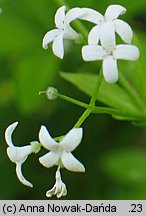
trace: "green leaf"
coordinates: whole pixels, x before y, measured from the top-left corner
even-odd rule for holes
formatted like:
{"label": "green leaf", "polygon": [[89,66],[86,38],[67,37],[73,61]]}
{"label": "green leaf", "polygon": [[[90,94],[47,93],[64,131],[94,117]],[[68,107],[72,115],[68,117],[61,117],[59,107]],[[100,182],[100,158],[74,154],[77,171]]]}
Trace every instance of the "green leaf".
{"label": "green leaf", "polygon": [[[140,114],[140,112],[137,108],[133,103],[133,101],[130,96],[126,93],[126,91],[116,84],[111,85],[106,83],[107,82],[103,81],[98,95],[97,98],[97,100],[111,107],[117,108],[118,109],[124,112],[127,112],[135,114]],[[61,77],[68,81],[74,85],[80,90],[84,92],[86,94],[91,97],[94,90],[95,82],[96,84],[97,75],[89,74],[85,74],[67,73],[61,72]]]}
{"label": "green leaf", "polygon": [[[146,46],[145,35],[141,34],[135,34],[134,37],[133,44],[137,46],[138,47],[140,52],[140,56],[138,60],[134,62],[126,61],[120,61],[118,62],[120,71],[129,81],[129,87],[131,84],[131,89],[133,88],[134,91],[138,93],[137,94],[143,101],[144,104],[146,101],[146,75],[144,67],[145,69],[146,67],[146,61],[145,63],[146,54],[145,49],[146,51]],[[126,71],[125,69],[126,67]]]}
{"label": "green leaf", "polygon": [[133,72],[131,72],[131,77],[135,86],[136,86],[137,90],[142,98],[143,98],[146,103],[146,74],[145,72],[146,64],[145,60],[146,56],[146,46],[145,35],[141,34],[139,34],[137,35],[139,36],[135,35],[134,40],[134,45],[135,43],[138,47],[140,51],[140,57],[137,62],[136,61],[134,65],[133,63]]}

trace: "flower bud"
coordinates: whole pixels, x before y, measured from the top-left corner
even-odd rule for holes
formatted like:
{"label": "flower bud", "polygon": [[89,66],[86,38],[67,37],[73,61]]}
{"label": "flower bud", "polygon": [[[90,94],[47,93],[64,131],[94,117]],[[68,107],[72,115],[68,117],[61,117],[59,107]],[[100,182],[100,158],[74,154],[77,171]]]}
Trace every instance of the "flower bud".
{"label": "flower bud", "polygon": [[46,92],[47,98],[50,100],[55,100],[58,96],[58,90],[56,88],[52,87],[48,87],[47,91]]}

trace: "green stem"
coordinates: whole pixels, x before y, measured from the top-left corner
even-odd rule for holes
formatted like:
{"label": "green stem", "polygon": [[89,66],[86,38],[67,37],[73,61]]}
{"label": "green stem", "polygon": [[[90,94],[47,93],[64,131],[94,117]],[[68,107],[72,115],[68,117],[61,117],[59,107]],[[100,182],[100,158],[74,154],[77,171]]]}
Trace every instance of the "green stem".
{"label": "green stem", "polygon": [[92,112],[92,109],[89,107],[93,107],[95,106],[96,98],[97,100],[97,95],[99,91],[102,81],[103,76],[102,74],[102,70],[100,70],[99,77],[98,75],[97,81],[93,95],[90,101],[89,106],[84,112],[77,122],[74,126],[74,128],[79,128],[87,118]]}
{"label": "green stem", "polygon": [[135,121],[142,121],[146,120],[146,116],[142,115],[139,115],[135,113],[130,113],[118,110],[113,108],[103,107],[98,107],[96,106],[92,108],[92,113],[95,114],[107,114],[116,115],[120,117],[123,117],[128,120]]}
{"label": "green stem", "polygon": [[89,105],[94,106],[95,106],[95,103],[97,99],[97,95],[99,91],[103,78],[102,70],[100,70],[99,74],[95,88],[93,95],[90,101]]}
{"label": "green stem", "polygon": [[90,109],[86,109],[82,115],[74,126],[74,128],[79,128],[87,118],[91,113],[92,111]]}
{"label": "green stem", "polygon": [[64,135],[57,137],[54,138],[55,141],[60,142],[64,137]]}
{"label": "green stem", "polygon": [[72,98],[61,94],[58,94],[58,96],[59,98],[74,104],[84,108],[86,109],[90,106],[89,105],[85,103]]}
{"label": "green stem", "polygon": [[140,109],[141,112],[142,110],[142,113],[146,113],[146,109],[145,105],[143,101],[139,95],[136,91],[130,84],[129,82],[121,72],[119,79],[119,81],[120,83],[129,94],[133,100],[134,104]]}
{"label": "green stem", "polygon": [[85,27],[79,20],[75,20],[73,25],[81,34],[82,32],[82,36],[83,35],[85,40],[87,41],[88,40],[88,36],[89,32],[88,31]]}
{"label": "green stem", "polygon": [[131,120],[142,120],[144,116],[138,115],[134,113],[133,114],[131,113],[120,111],[114,108],[105,107],[101,107],[89,104],[87,104],[83,102],[77,100],[61,94],[58,94],[58,96],[59,98],[76,105],[82,107],[86,109],[90,109],[92,113],[97,114],[105,114],[116,115],[120,116],[129,118]]}

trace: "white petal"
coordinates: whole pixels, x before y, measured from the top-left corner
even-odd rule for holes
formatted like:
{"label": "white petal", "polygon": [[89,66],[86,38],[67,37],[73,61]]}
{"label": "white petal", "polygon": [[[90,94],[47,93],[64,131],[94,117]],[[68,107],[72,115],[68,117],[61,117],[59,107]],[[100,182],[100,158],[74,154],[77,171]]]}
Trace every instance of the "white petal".
{"label": "white petal", "polygon": [[82,56],[85,62],[86,61],[91,61],[102,60],[106,54],[105,50],[100,46],[87,46],[89,45],[85,46],[82,48]]}
{"label": "white petal", "polygon": [[108,22],[104,23],[101,27],[100,32],[100,37],[101,43],[104,48],[109,51],[110,50],[111,52],[114,48],[116,43],[115,34],[115,27],[113,22]]}
{"label": "white petal", "polygon": [[74,172],[85,172],[85,169],[82,163],[81,163],[70,153],[65,152],[61,155],[61,159],[63,164],[66,169]]}
{"label": "white petal", "polygon": [[105,81],[112,84],[115,83],[118,79],[118,73],[117,62],[112,56],[108,56],[108,57],[104,59],[103,64],[103,74]]}
{"label": "white petal", "polygon": [[54,152],[52,151],[39,158],[40,163],[44,166],[48,168],[52,167],[52,166],[56,165],[59,159],[60,155],[58,152]]}
{"label": "white petal", "polygon": [[88,8],[82,8],[83,12],[84,10],[85,15],[83,15],[80,19],[91,22],[95,24],[99,24],[103,22],[104,20],[104,19],[103,15],[96,11],[96,10]]}
{"label": "white petal", "polygon": [[66,196],[67,195],[67,191],[66,186],[62,181],[62,187],[61,185],[62,188],[60,193],[57,193],[57,198],[61,198],[62,196]]}
{"label": "white petal", "polygon": [[27,156],[25,155],[22,160],[22,157],[21,160],[18,160],[18,153],[19,147],[8,147],[7,150],[7,154],[11,161],[15,163],[19,162],[23,163],[27,158]]}
{"label": "white petal", "polygon": [[118,19],[114,21],[115,25],[115,30],[119,35],[125,43],[129,43],[130,44],[132,40],[133,36],[133,32],[129,24],[128,24],[124,21]]}
{"label": "white petal", "polygon": [[32,187],[34,186],[30,183],[30,182],[25,179],[23,175],[21,170],[22,166],[22,164],[21,163],[17,163],[16,168],[16,172],[17,176],[21,183],[27,186]]}
{"label": "white petal", "polygon": [[88,36],[88,44],[91,45],[98,45],[100,37],[100,26],[96,25],[98,26],[93,27]]}
{"label": "white petal", "polygon": [[41,143],[46,149],[51,150],[55,150],[58,145],[58,144],[50,135],[48,131],[45,126],[41,126],[41,128],[39,134],[39,139]]}
{"label": "white petal", "polygon": [[65,14],[66,8],[67,7],[64,6],[60,7],[57,11],[55,15],[55,22],[56,26],[60,29],[62,29],[64,25]]}
{"label": "white petal", "polygon": [[65,25],[67,25],[73,21],[74,20],[83,16],[85,13],[83,9],[76,7],[77,8],[70,9],[66,15],[65,20]]}
{"label": "white petal", "polygon": [[60,30],[56,29],[54,29],[46,33],[43,39],[42,46],[45,50],[46,49],[48,48],[48,44],[53,41],[54,41],[54,40],[57,36],[58,35],[60,34]]}
{"label": "white petal", "polygon": [[107,9],[105,13],[105,17],[106,21],[113,21],[113,20],[118,18],[119,16],[124,14],[125,12],[126,14],[126,8],[122,7],[124,6],[118,5],[110,5]]}
{"label": "white petal", "polygon": [[121,59],[134,61],[138,59],[140,54],[139,51],[139,50],[136,46],[130,45],[117,45],[115,51],[114,49],[113,56],[117,59]]}
{"label": "white petal", "polygon": [[28,156],[29,155],[32,153],[32,146],[30,145],[22,147],[8,147],[7,149],[7,153],[11,161],[15,163],[19,162],[24,163]]}
{"label": "white petal", "polygon": [[66,25],[65,27],[64,36],[65,39],[76,40],[77,36],[78,38],[78,34],[70,25]]}
{"label": "white petal", "polygon": [[60,144],[60,146],[64,147],[62,148],[65,149],[67,151],[72,151],[80,144],[83,134],[83,129],[81,128],[74,128],[70,130],[61,141]]}
{"label": "white petal", "polygon": [[12,134],[18,124],[18,122],[16,122],[14,123],[7,127],[7,128],[5,132],[5,139],[9,147],[10,146],[14,146],[12,140]]}
{"label": "white petal", "polygon": [[64,33],[63,32],[59,34],[55,39],[53,43],[53,51],[55,55],[61,59],[63,59],[64,55],[64,51],[63,38]]}
{"label": "white petal", "polygon": [[56,188],[55,184],[52,189],[48,190],[46,193],[46,197],[50,198],[51,197],[54,195]]}

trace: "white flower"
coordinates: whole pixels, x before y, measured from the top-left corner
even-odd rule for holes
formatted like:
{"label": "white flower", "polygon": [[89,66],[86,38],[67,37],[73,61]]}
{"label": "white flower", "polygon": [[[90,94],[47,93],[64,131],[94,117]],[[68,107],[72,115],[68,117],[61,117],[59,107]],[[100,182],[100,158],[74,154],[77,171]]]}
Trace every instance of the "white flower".
{"label": "white flower", "polygon": [[66,186],[63,182],[61,178],[60,169],[60,167],[58,167],[58,170],[57,168],[55,179],[56,177],[56,182],[52,189],[46,192],[46,196],[48,197],[52,197],[53,195],[57,195],[57,198],[60,198],[61,196],[65,196],[67,195],[67,191]]}
{"label": "white flower", "polygon": [[48,150],[50,150],[50,152],[39,158],[40,163],[44,166],[48,168],[52,167],[52,166],[56,165],[64,167],[68,170],[76,172],[85,172],[85,168],[84,167],[71,153],[80,143],[82,138],[82,134],[83,134],[82,128],[75,128],[69,131],[59,143],[54,140],[50,135],[47,130],[45,126],[42,126],[40,130],[39,137],[41,144]]}
{"label": "white flower", "polygon": [[[129,43],[130,44],[133,37],[133,32],[131,28],[126,22],[116,18],[118,18],[118,17],[126,12],[126,10],[123,6],[119,5],[110,5],[107,9],[104,16],[98,12],[92,9],[88,8],[83,8],[83,10],[85,13],[85,15],[81,17],[80,18],[80,19],[92,22],[96,24],[96,26],[92,28],[92,29],[89,34],[88,39],[88,43],[91,45],[97,45],[99,41],[100,40],[104,40],[104,37],[115,37],[115,32],[120,36],[125,43]],[[108,26],[104,27],[105,24],[108,23]]]}
{"label": "white flower", "polygon": [[27,186],[32,187],[34,186],[31,183],[25,179],[23,175],[21,170],[22,166],[22,165],[26,160],[28,156],[32,153],[37,153],[40,149],[40,144],[36,142],[32,142],[32,144],[30,145],[25,146],[21,147],[16,147],[13,145],[12,138],[12,134],[16,127],[18,123],[19,122],[15,122],[8,127],[5,132],[5,138],[7,143],[9,147],[7,148],[7,152],[8,156],[12,162],[16,163],[16,172],[17,176],[21,183]]}
{"label": "white flower", "polygon": [[[116,46],[114,37],[109,37],[105,35],[103,40],[101,40],[101,45],[103,46],[97,45],[88,45],[83,47],[82,50],[82,55],[84,60],[86,61],[90,61],[103,60],[103,75],[107,83],[115,83],[118,79],[118,74],[117,61],[118,59],[129,60],[133,61],[138,59],[139,55],[139,51],[137,47],[136,46],[124,44],[120,45],[117,45]],[[103,26],[107,27],[107,32],[108,30],[108,23],[107,23]]]}
{"label": "white flower", "polygon": [[68,39],[73,40],[77,39],[78,35],[76,31],[70,26],[70,23],[74,20],[80,17],[84,14],[84,11],[80,8],[74,8],[70,10],[65,14],[66,8],[64,5],[57,10],[55,17],[55,23],[57,28],[47,32],[43,39],[43,43],[42,45],[44,49],[47,49],[50,42],[53,42],[52,49],[53,47],[53,53],[58,57],[62,59],[63,59],[64,54],[64,50],[63,39]]}

